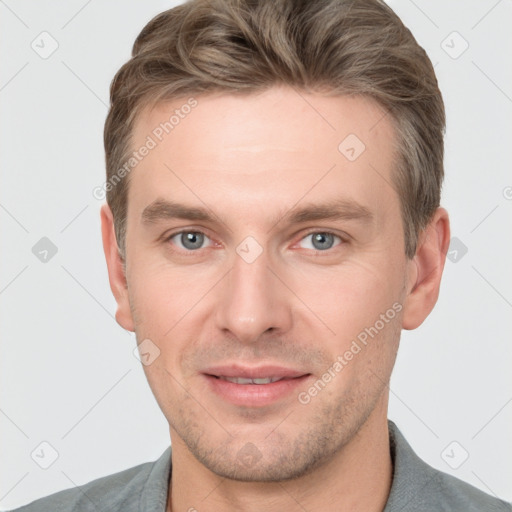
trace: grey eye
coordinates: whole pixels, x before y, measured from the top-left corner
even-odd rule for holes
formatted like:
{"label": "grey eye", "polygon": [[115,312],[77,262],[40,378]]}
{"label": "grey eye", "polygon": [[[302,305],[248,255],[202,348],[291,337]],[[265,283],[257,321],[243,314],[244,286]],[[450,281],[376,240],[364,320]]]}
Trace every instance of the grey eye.
{"label": "grey eye", "polygon": [[206,237],[203,233],[190,231],[184,231],[173,236],[172,239],[176,239],[178,246],[182,246],[180,247],[187,250],[196,250],[202,248],[205,241]]}
{"label": "grey eye", "polygon": [[325,233],[314,233],[312,239],[312,243],[314,247],[318,250],[323,250],[331,248],[334,242],[333,235]]}
{"label": "grey eye", "polygon": [[320,251],[324,251],[330,249],[341,242],[341,238],[331,233],[323,232],[315,232],[309,234],[301,240],[301,244],[305,242],[305,245],[302,245],[303,248],[312,249]]}

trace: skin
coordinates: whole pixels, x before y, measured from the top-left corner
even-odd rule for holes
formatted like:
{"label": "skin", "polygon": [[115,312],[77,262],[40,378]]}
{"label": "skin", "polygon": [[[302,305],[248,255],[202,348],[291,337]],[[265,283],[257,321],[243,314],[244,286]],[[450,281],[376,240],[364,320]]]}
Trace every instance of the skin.
{"label": "skin", "polygon": [[[420,236],[416,256],[410,260],[405,256],[399,197],[391,186],[394,132],[388,117],[368,98],[331,97],[300,93],[286,87],[275,87],[262,93],[240,96],[224,94],[197,96],[198,105],[130,172],[125,269],[118,253],[110,208],[105,204],[101,211],[103,241],[111,288],[118,304],[116,319],[123,328],[135,332],[139,343],[148,338],[160,349],[160,355],[143,370],[170,427],[173,468],[167,510],[230,511],[325,510],[382,511],[393,479],[387,425],[388,386],[399,343],[401,329],[415,329],[424,321],[436,303],[450,235],[448,213],[440,207]],[[244,407],[230,403],[212,392],[201,372],[208,366],[234,362],[252,365],[278,364],[311,374],[299,388],[277,402],[261,407]],[[306,392],[366,328],[373,325],[394,304],[402,308],[307,405],[299,402],[297,392]],[[353,218],[325,219],[290,224],[286,216],[307,205],[316,205],[342,198],[356,202],[372,212],[372,221]],[[213,211],[214,220],[164,219],[149,223],[141,221],[142,211],[159,198]],[[142,112],[134,129],[133,148],[140,147],[152,131],[186,101],[179,99]],[[337,148],[348,134],[355,134],[367,147],[355,161],[349,161]],[[250,264],[237,253],[237,246],[250,235],[257,241],[263,252]],[[201,249],[191,250],[180,244],[179,230],[200,231],[208,235]],[[334,232],[332,247],[313,245],[312,233]],[[249,449],[258,456],[246,465],[239,456]]]}

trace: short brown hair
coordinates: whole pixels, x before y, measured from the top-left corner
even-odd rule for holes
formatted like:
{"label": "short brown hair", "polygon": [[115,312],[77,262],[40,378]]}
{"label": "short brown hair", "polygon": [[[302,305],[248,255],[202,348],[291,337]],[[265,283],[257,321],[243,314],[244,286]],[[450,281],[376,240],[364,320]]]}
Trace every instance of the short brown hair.
{"label": "short brown hair", "polygon": [[[131,150],[131,138],[135,119],[144,107],[187,95],[214,92],[232,93],[261,91],[276,85],[287,85],[306,92],[317,92],[333,95],[361,95],[375,99],[394,124],[396,136],[396,166],[392,178],[394,187],[400,197],[406,256],[414,257],[419,233],[428,223],[439,204],[443,177],[443,139],[445,124],[444,106],[432,65],[427,55],[395,13],[381,0],[191,0],[158,15],[146,25],[135,41],[131,59],[116,73],[110,89],[111,107],[105,124],[104,139],[106,155],[107,183],[111,182]],[[107,201],[113,213],[116,237],[120,254],[124,259],[129,175],[107,189]]]}

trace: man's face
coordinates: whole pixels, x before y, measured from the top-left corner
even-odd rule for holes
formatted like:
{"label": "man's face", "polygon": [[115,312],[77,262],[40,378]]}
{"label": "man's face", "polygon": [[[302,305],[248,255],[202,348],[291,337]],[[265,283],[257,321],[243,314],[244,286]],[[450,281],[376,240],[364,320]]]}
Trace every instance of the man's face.
{"label": "man's face", "polygon": [[[128,198],[126,270],[129,303],[119,303],[118,317],[125,328],[135,330],[139,344],[145,340],[152,363],[144,367],[152,390],[169,423],[173,447],[187,451],[216,474],[242,480],[277,480],[300,476],[337,455],[366,422],[385,419],[387,399],[386,387],[396,355],[402,323],[402,305],[410,285],[410,263],[405,256],[399,199],[392,187],[394,133],[388,118],[370,99],[299,94],[290,88],[273,88],[261,94],[196,96],[197,105],[167,133],[157,130],[187,99],[164,104],[140,116],[134,131],[133,150],[145,145],[148,135],[157,143],[131,173]],[[238,377],[266,379],[257,384],[233,380]],[[163,201],[181,206],[162,208]],[[284,378],[268,384],[268,378]]]}

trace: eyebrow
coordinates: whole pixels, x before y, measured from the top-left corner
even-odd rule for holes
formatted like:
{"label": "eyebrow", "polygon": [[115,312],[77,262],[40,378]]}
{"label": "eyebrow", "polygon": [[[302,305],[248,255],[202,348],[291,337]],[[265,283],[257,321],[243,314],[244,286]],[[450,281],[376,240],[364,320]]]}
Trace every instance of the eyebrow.
{"label": "eyebrow", "polygon": [[[374,219],[374,214],[366,207],[350,199],[340,199],[318,204],[309,204],[289,209],[286,213],[279,215],[272,225],[273,227],[282,222],[297,224],[313,221],[326,220],[355,220],[367,224],[371,223]],[[148,225],[168,220],[179,219],[210,222],[212,223],[219,222],[219,218],[212,213],[208,208],[188,206],[184,204],[163,199],[156,199],[143,210],[141,217],[142,223]]]}

